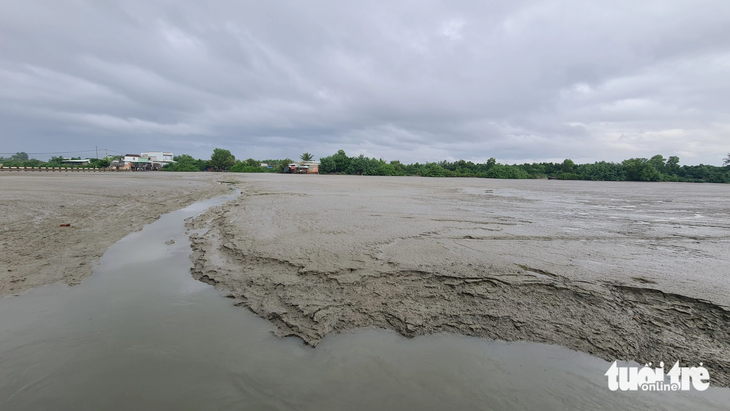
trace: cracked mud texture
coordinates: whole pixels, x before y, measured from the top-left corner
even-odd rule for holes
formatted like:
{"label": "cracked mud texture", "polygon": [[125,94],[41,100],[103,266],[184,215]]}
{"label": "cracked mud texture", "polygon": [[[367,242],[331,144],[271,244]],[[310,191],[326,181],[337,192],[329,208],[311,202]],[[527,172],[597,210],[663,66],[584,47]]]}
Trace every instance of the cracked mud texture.
{"label": "cracked mud texture", "polygon": [[695,365],[702,361],[710,371],[712,385],[730,386],[730,186],[706,184],[581,182],[531,180],[449,179],[287,175],[240,176],[242,196],[187,223],[199,232],[192,235],[193,277],[228,291],[235,303],[276,324],[279,336],[297,336],[314,346],[329,333],[370,326],[392,329],[408,337],[442,331],[509,341],[522,340],[561,345],[609,360],[661,361]]}
{"label": "cracked mud texture", "polygon": [[9,172],[0,172],[0,296],[19,293],[37,286],[59,282],[74,286],[92,274],[92,269],[107,248],[128,234],[156,220],[162,214],[182,208],[194,202],[226,193],[228,187],[215,181],[221,177],[213,174],[152,172],[81,173]]}

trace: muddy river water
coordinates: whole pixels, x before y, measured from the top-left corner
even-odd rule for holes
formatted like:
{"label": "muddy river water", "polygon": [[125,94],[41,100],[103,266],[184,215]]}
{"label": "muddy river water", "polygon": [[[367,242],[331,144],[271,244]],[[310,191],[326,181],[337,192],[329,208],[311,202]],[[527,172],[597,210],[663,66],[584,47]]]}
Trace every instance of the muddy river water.
{"label": "muddy river water", "polygon": [[235,305],[219,291],[190,277],[190,247],[183,220],[234,197],[210,199],[169,214],[118,242],[105,253],[92,276],[75,287],[56,285],[37,288],[22,295],[0,299],[0,410],[119,410],[140,409],[201,410],[251,409],[260,410],[356,410],[387,409],[410,410],[534,409],[549,410],[580,409],[729,409],[730,390],[713,387],[704,392],[653,393],[609,391],[604,374],[611,364],[606,361],[560,347],[533,343],[510,343],[446,334],[406,339],[391,331],[369,329],[329,336],[315,349],[304,345],[299,339],[274,337],[272,324]]}

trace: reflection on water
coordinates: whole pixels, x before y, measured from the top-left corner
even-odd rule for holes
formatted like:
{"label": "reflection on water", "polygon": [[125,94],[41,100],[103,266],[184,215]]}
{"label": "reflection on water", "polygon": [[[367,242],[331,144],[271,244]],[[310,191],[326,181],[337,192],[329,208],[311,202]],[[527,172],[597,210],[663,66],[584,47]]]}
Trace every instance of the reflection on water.
{"label": "reflection on water", "polygon": [[621,393],[608,391],[604,374],[610,363],[559,347],[530,343],[504,343],[454,335],[437,335],[407,340],[392,332],[369,329],[327,337],[315,350],[296,340],[275,338],[271,324],[234,305],[218,291],[189,277],[189,245],[182,220],[224,200],[214,199],[174,212],[117,243],[103,257],[93,276],[74,288],[57,285],[38,288],[21,296],[0,299],[0,410],[103,410],[156,409],[184,410],[261,409],[361,410],[384,409],[412,410],[521,409],[725,409],[730,402],[730,390],[711,388],[707,392],[655,393]]}

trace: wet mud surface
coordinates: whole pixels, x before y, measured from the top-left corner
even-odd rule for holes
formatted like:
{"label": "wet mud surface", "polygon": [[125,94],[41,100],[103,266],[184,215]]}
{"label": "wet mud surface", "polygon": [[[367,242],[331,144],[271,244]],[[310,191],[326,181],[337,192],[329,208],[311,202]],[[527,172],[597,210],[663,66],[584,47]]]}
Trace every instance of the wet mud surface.
{"label": "wet mud surface", "polygon": [[711,373],[713,385],[730,386],[730,292],[730,188],[721,185],[564,182],[556,181],[506,181],[479,179],[382,178],[347,176],[275,176],[243,176],[241,197],[188,222],[192,243],[193,277],[227,291],[235,303],[276,324],[279,336],[296,336],[314,346],[328,334],[369,326],[394,330],[406,336],[448,332],[508,341],[520,340],[556,344],[613,361],[704,363]]}
{"label": "wet mud surface", "polygon": [[216,196],[227,192],[226,186],[217,182],[220,177],[212,173],[124,172],[114,173],[49,173],[31,172],[13,173],[7,172],[0,176],[0,297],[23,292],[34,287],[61,282],[74,286],[92,274],[92,270],[106,250],[118,240],[152,222],[165,213],[182,208],[199,200]]}

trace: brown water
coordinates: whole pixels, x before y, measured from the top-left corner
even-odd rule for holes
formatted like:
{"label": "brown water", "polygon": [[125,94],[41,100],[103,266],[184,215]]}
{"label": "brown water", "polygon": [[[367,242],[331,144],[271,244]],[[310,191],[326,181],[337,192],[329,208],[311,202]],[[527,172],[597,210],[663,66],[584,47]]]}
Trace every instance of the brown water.
{"label": "brown water", "polygon": [[[271,324],[234,305],[217,290],[190,277],[189,245],[183,220],[234,196],[202,202],[167,215],[117,243],[106,252],[92,277],[73,289],[60,285],[37,288],[21,296],[0,299],[0,410],[118,410],[141,409],[200,410],[360,410],[383,409],[406,410],[537,409],[728,409],[730,390],[712,387],[704,392],[654,393],[625,393],[608,391],[604,374],[611,364],[606,361],[558,347],[531,343],[504,343],[454,335],[435,335],[407,340],[392,332],[370,329],[329,336],[315,349],[303,345],[298,339],[276,339]],[[172,238],[176,244],[164,244]]]}

